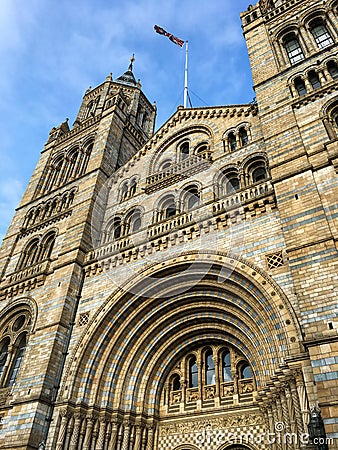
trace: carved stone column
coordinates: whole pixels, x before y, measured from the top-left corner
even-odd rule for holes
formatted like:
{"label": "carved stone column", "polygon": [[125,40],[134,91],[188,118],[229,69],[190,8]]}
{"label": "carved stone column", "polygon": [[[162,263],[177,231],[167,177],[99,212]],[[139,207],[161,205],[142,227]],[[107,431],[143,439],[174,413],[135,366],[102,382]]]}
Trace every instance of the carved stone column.
{"label": "carved stone column", "polygon": [[124,422],[124,427],[123,440],[121,450],[128,450],[129,446],[129,441],[131,425],[129,422]]}
{"label": "carved stone column", "polygon": [[69,419],[69,415],[66,409],[60,411],[60,416],[62,417],[58,435],[56,447],[56,450],[62,450],[63,448],[64,440],[67,428],[68,421]]}
{"label": "carved stone column", "polygon": [[74,418],[72,417],[70,417],[67,428],[66,432],[66,436],[64,444],[64,448],[67,449],[69,448],[71,438],[74,425]]}
{"label": "carved stone column", "polygon": [[[285,425],[285,432],[287,435],[291,434],[290,420],[287,402],[286,395],[284,390],[287,383],[285,383],[281,385],[280,396],[281,405],[283,421]],[[286,444],[286,450],[290,450],[294,447],[293,446],[287,439]]]}
{"label": "carved stone column", "polygon": [[119,423],[118,421],[112,421],[111,424],[111,434],[109,443],[107,449],[110,450],[115,450],[115,448],[117,440]]}
{"label": "carved stone column", "polygon": [[141,448],[142,432],[143,430],[141,425],[136,425],[135,433],[135,437],[134,450],[140,450]]}
{"label": "carved stone column", "polygon": [[78,447],[78,442],[79,434],[81,426],[81,422],[83,417],[80,413],[75,413],[74,416],[74,426],[73,431],[71,437],[69,450],[78,450],[79,446]]}
{"label": "carved stone column", "polygon": [[304,431],[303,428],[303,421],[300,406],[298,394],[295,380],[292,378],[290,381],[290,386],[292,399],[295,412],[296,424],[297,431],[298,435],[299,438]]}
{"label": "carved stone column", "polygon": [[94,417],[90,416],[88,416],[86,420],[87,420],[86,424],[87,426],[84,440],[83,449],[84,450],[88,450],[90,449],[90,445],[94,423]]}
{"label": "carved stone column", "polygon": [[104,450],[104,443],[105,439],[107,422],[105,418],[103,417],[102,416],[99,420],[99,432],[96,446],[95,450]]}
{"label": "carved stone column", "polygon": [[310,414],[308,400],[305,387],[302,370],[300,369],[295,372],[296,385],[299,399],[303,423],[303,432],[307,432],[307,426],[309,422],[310,418]]}
{"label": "carved stone column", "polygon": [[153,450],[154,433],[155,427],[153,426],[147,426],[148,433],[147,434],[147,443],[146,450]]}

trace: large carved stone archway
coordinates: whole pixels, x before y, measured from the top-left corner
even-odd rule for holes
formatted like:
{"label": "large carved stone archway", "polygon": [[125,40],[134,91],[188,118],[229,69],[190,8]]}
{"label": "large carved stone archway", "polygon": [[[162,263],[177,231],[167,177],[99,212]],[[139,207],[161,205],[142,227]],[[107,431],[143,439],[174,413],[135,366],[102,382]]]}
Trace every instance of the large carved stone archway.
{"label": "large carved stone archway", "polygon": [[[273,427],[280,414],[293,415],[300,431],[303,427],[300,403],[294,371],[282,361],[298,357],[303,352],[300,329],[290,302],[274,282],[264,273],[246,262],[224,254],[191,252],[163,263],[152,265],[112,294],[96,313],[70,357],[60,393],[54,421],[56,428],[52,431],[55,448],[65,450],[73,447],[65,445],[66,429],[72,427],[74,448],[86,450],[95,438],[99,443],[95,448],[101,450],[108,439],[112,450],[119,438],[121,447],[139,449],[142,442],[150,449],[174,448],[182,444],[196,445],[180,439],[175,432],[166,433],[159,421],[160,398],[165,381],[174,361],[197,342],[231,342],[252,365],[258,392],[253,407],[253,416],[239,412],[236,417],[237,423],[259,423],[264,427]],[[227,425],[229,418],[223,416],[221,425]],[[282,389],[282,383],[288,384]]]}

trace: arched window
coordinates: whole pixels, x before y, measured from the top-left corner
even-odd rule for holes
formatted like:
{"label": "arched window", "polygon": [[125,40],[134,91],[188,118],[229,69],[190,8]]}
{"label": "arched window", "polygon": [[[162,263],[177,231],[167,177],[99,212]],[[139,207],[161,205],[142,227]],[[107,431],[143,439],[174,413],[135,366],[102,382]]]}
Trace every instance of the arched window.
{"label": "arched window", "polygon": [[165,208],[165,218],[169,218],[175,216],[176,214],[176,206],[174,202],[175,201],[171,201]]}
{"label": "arched window", "polygon": [[235,134],[232,131],[228,136],[228,142],[230,150],[232,151],[236,150],[237,146],[237,143]]}
{"label": "arched window", "polygon": [[321,84],[317,73],[313,70],[308,73],[308,77],[309,81],[313,88],[314,89],[320,88],[321,86]]}
{"label": "arched window", "polygon": [[300,61],[304,59],[304,55],[298,39],[295,33],[290,33],[285,36],[283,40],[283,44],[291,64],[295,64]]}
{"label": "arched window", "polygon": [[136,191],[136,189],[137,183],[135,179],[133,179],[130,184],[130,186],[129,193],[130,197],[134,195],[135,195]]}
{"label": "arched window", "polygon": [[241,145],[242,146],[243,146],[247,145],[248,141],[248,135],[246,129],[243,127],[242,126],[239,130],[239,137]]}
{"label": "arched window", "polygon": [[40,239],[38,238],[34,238],[33,240],[29,242],[23,252],[21,260],[18,267],[18,270],[22,269],[28,266],[34,265],[37,260],[40,249]]}
{"label": "arched window", "polygon": [[116,239],[120,238],[122,234],[122,226],[121,219],[118,218],[114,220],[113,225],[112,232],[113,230],[113,238]]}
{"label": "arched window", "polygon": [[26,348],[26,334],[23,334],[19,340],[15,355],[10,374],[8,379],[8,383],[7,383],[9,387],[13,386],[17,378],[20,367]]}
{"label": "arched window", "polygon": [[128,196],[128,185],[126,181],[121,187],[120,193],[121,191],[120,198],[121,196],[121,201],[126,200]]}
{"label": "arched window", "polygon": [[208,146],[205,144],[202,144],[198,145],[198,146],[195,151],[196,154],[200,154],[206,152],[208,150]]}
{"label": "arched window", "polygon": [[327,64],[327,68],[332,78],[334,79],[338,78],[338,67],[335,61],[329,61]]}
{"label": "arched window", "polygon": [[213,358],[213,354],[211,350],[208,350],[205,355],[205,381],[207,385],[215,384],[215,368]]}
{"label": "arched window", "polygon": [[193,185],[193,186],[186,187],[184,190],[183,199],[183,210],[185,211],[189,211],[194,208],[198,206],[200,202],[200,194],[198,188],[198,187]]}
{"label": "arched window", "polygon": [[155,220],[164,220],[173,217],[178,213],[174,196],[172,195],[168,195],[160,201],[158,207],[156,217],[155,215]]}
{"label": "arched window", "polygon": [[183,160],[189,157],[189,143],[187,142],[185,142],[180,145],[180,159]]}
{"label": "arched window", "polygon": [[232,194],[237,191],[239,190],[240,186],[239,180],[237,176],[232,174],[230,174],[229,177],[230,178],[226,181],[225,192],[227,195]]}
{"label": "arched window", "polygon": [[231,359],[229,350],[225,350],[222,355],[222,374],[223,382],[228,382],[233,380],[232,374],[231,371]]}
{"label": "arched window", "polygon": [[267,173],[265,167],[259,166],[261,167],[254,168],[252,171],[252,179],[253,183],[256,183],[263,180],[267,178]]}
{"label": "arched window", "polygon": [[172,389],[173,391],[177,391],[181,390],[181,387],[180,376],[177,374],[173,376],[172,381]]}
{"label": "arched window", "polygon": [[198,387],[198,369],[196,359],[195,357],[194,357],[190,359],[189,364],[189,386],[190,388],[194,388]]}
{"label": "arched window", "polygon": [[249,364],[246,363],[242,365],[240,369],[240,378],[242,379],[253,378],[251,368]]}
{"label": "arched window", "polygon": [[306,94],[307,92],[304,80],[300,77],[297,77],[294,82],[294,84],[299,96],[307,95]]}
{"label": "arched window", "polygon": [[51,255],[55,241],[56,236],[56,232],[52,232],[47,235],[43,240],[41,244],[42,248],[41,250],[41,254],[39,259],[42,261],[49,258]]}
{"label": "arched window", "polygon": [[7,338],[3,339],[5,340],[1,343],[0,344],[0,387],[1,385],[2,379],[4,372],[8,356],[8,348],[10,344],[10,340],[8,336]]}
{"label": "arched window", "polygon": [[324,22],[321,18],[317,18],[319,19],[316,19],[310,23],[310,30],[312,34],[319,49],[321,49],[333,44],[333,40]]}
{"label": "arched window", "polygon": [[163,171],[170,168],[172,164],[172,161],[170,160],[166,160],[162,162],[159,167],[159,171]]}
{"label": "arched window", "polygon": [[125,223],[125,234],[138,231],[141,227],[141,213],[138,209],[134,209],[126,216]]}

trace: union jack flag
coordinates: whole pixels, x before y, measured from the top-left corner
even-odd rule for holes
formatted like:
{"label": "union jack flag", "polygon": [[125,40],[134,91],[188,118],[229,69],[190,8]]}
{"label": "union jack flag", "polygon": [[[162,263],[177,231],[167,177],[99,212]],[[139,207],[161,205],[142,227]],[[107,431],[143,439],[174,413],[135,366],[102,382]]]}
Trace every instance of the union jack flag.
{"label": "union jack flag", "polygon": [[184,41],[176,37],[162,28],[157,25],[155,25],[154,28],[157,33],[165,36],[169,38],[172,42],[181,47],[184,45]]}

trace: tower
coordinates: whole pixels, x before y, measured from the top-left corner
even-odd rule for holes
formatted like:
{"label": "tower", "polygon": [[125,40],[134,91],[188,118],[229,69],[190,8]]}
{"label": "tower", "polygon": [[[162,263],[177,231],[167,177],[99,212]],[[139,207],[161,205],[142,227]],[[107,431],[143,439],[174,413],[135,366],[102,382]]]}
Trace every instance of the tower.
{"label": "tower", "polygon": [[1,252],[1,302],[6,305],[1,314],[0,411],[3,425],[9,420],[12,431],[2,435],[1,448],[35,448],[43,441],[57,387],[60,381],[68,339],[75,316],[83,282],[83,257],[91,246],[91,217],[95,194],[110,176],[136,152],[140,149],[153,133],[156,110],[147,100],[133,74],[133,57],[128,70],[114,81],[110,74],[102,84],[85,92],[77,117],[71,129],[67,121],[51,130],[49,137],[4,241]]}
{"label": "tower", "polygon": [[180,107],[154,135],[155,108],[147,101],[133,75],[132,63],[123,75],[86,92],[72,130],[66,122],[53,129],[2,247],[0,322],[0,447],[6,449],[37,449],[40,442],[47,450],[212,450],[305,449],[328,443],[308,440],[327,436],[331,449],[337,449],[337,146],[338,14],[336,1],[280,0],[260,1],[241,15],[253,76],[256,101],[245,104],[190,108]]}
{"label": "tower", "polygon": [[337,97],[336,93],[338,72],[337,47],[337,2],[315,1],[261,1],[256,6],[248,9],[242,16],[243,27],[248,49],[264,137],[285,240],[290,269],[294,283],[300,322],[302,326],[305,348],[309,353],[314,373],[313,383],[308,386],[311,403],[319,402],[327,425],[327,431],[337,437],[337,396],[335,391],[337,384],[337,367],[334,362],[337,349],[337,335],[335,322],[338,310],[337,293],[337,220],[336,216],[337,204]]}

